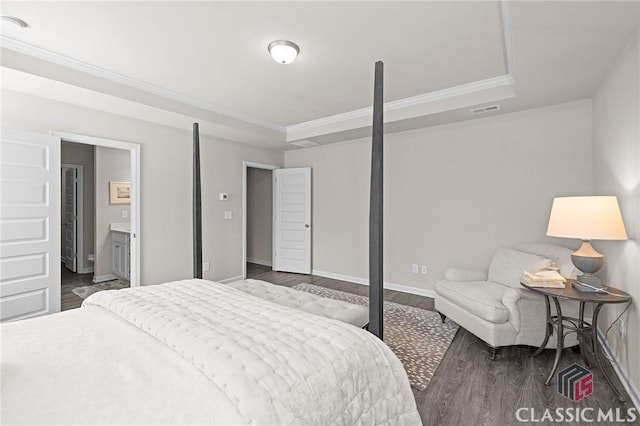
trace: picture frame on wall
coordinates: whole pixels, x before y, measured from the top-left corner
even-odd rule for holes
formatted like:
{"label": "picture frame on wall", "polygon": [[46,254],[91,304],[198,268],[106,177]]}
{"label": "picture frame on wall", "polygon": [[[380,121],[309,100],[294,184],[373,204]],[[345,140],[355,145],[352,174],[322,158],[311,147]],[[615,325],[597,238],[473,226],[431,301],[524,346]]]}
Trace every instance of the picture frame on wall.
{"label": "picture frame on wall", "polygon": [[125,204],[130,204],[131,200],[131,182],[110,182],[110,204],[122,205]]}

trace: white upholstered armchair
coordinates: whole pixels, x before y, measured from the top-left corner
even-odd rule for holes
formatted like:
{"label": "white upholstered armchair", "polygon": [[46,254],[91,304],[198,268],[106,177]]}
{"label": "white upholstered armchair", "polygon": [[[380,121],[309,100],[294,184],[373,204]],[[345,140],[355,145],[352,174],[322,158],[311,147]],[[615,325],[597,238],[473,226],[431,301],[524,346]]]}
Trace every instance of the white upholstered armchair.
{"label": "white upholstered armchair", "polygon": [[[496,251],[487,270],[468,270],[457,268],[449,268],[445,273],[444,279],[436,283],[435,307],[444,320],[448,317],[473,334],[487,343],[492,350],[492,360],[495,356],[496,347],[516,345],[540,346],[545,336],[546,322],[546,309],[543,296],[521,286],[520,279],[523,271],[536,272],[550,266],[552,262],[560,268],[559,272],[566,277],[575,277],[575,270],[570,257],[572,251],[566,248],[544,243],[530,243],[520,245],[515,248],[501,248]],[[563,314],[576,317],[578,304],[561,302]],[[566,338],[565,347],[577,345],[577,338],[573,335]],[[555,348],[557,339],[551,338],[547,344],[547,348]],[[555,314],[554,307],[551,314]]]}

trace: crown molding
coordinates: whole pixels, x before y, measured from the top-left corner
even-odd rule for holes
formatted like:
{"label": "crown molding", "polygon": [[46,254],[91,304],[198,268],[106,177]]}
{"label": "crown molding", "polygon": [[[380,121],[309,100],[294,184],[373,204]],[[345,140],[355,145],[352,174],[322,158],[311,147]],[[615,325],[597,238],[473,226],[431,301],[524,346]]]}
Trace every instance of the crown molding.
{"label": "crown molding", "polygon": [[[4,91],[13,92],[55,101],[74,106],[116,115],[132,120],[138,120],[191,133],[194,120],[192,116],[141,103],[114,95],[107,94],[82,87],[7,67],[0,65],[0,74],[2,78],[2,86],[3,96],[7,95]],[[197,118],[196,121],[200,123],[200,131],[202,135],[207,135],[226,142],[239,143],[271,149],[283,149],[290,146],[284,142],[284,133],[280,138],[275,139],[272,132],[261,127],[262,132],[257,132],[255,128],[248,130],[210,120],[206,118]]]}
{"label": "crown molding", "polygon": [[[384,108],[385,113],[431,103],[460,96],[467,95],[504,86],[513,85],[515,82],[511,75],[507,74],[487,79],[464,84],[424,94],[385,103]],[[372,115],[373,107],[367,107],[361,109],[305,122],[286,127],[286,133],[289,134],[319,127],[331,125],[364,117],[368,117]]]}
{"label": "crown molding", "polygon": [[[511,15],[509,1],[501,0],[501,11],[502,29],[504,41],[504,51],[507,73],[499,76],[464,84],[390,102],[384,103],[384,113],[397,110],[419,106],[455,97],[467,95],[504,86],[513,85],[515,81],[514,77],[512,31]],[[315,128],[325,127],[352,120],[372,116],[373,107],[364,108],[287,126],[286,131],[287,136],[299,132],[305,132]]]}
{"label": "crown molding", "polygon": [[515,75],[513,55],[513,43],[511,15],[509,0],[503,0],[501,2],[502,22],[504,42],[504,50],[506,61],[508,74],[512,76],[515,80]]}
{"label": "crown molding", "polygon": [[[350,120],[361,120],[372,115],[372,107],[368,107],[287,126],[281,125],[247,115],[140,80],[48,50],[4,35],[0,35],[0,46],[8,49],[92,75],[148,93],[217,114],[285,134],[287,140],[296,140],[299,132],[308,132],[314,129],[319,131],[323,128],[338,124],[347,125]],[[515,84],[513,60],[512,27],[509,0],[500,1],[504,46],[503,44],[507,73],[499,76],[460,85],[385,103],[384,108],[385,113],[424,106],[436,102]]]}
{"label": "crown molding", "polygon": [[82,72],[155,95],[208,111],[262,127],[284,133],[286,127],[250,116],[213,104],[140,80],[94,65],[31,44],[5,35],[0,35],[0,46],[7,49]]}

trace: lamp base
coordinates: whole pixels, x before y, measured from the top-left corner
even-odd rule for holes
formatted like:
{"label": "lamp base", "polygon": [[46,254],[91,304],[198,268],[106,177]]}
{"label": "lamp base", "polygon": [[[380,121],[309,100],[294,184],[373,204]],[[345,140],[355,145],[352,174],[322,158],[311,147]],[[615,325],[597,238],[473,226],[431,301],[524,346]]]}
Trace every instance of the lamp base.
{"label": "lamp base", "polygon": [[588,240],[583,240],[581,247],[570,255],[574,266],[583,274],[578,276],[572,287],[580,291],[587,292],[598,292],[603,291],[604,286],[599,277],[593,275],[601,269],[604,263],[604,256],[593,248]]}
{"label": "lamp base", "polygon": [[586,275],[591,275],[599,271],[604,264],[604,256],[593,248],[589,240],[583,240],[582,244],[579,249],[572,253],[571,256],[572,262],[576,268]]}

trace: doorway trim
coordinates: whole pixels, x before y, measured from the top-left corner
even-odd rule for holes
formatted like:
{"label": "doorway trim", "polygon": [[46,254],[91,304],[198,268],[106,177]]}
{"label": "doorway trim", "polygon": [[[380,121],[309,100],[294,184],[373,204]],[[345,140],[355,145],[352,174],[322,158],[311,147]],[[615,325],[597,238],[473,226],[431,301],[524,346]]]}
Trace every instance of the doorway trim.
{"label": "doorway trim", "polygon": [[[273,170],[282,168],[280,166],[246,161],[243,161],[243,208],[242,219],[243,223],[242,238],[242,280],[246,279],[247,245],[247,174],[248,168],[254,168],[274,171]],[[273,225],[273,218],[272,220],[272,227]]]}
{"label": "doorway trim", "polygon": [[[48,133],[52,136],[60,137],[61,141],[65,141],[110,148],[130,150],[131,188],[130,221],[131,233],[130,243],[131,245],[131,268],[130,287],[136,287],[140,286],[140,246],[139,242],[140,236],[140,166],[141,147],[140,144],[107,139],[52,130]],[[61,241],[57,242],[60,246]]]}
{"label": "doorway trim", "polygon": [[[76,228],[76,273],[81,274],[93,272],[93,268],[89,268],[85,269],[84,264],[84,215],[84,204],[84,166],[79,164],[61,163],[60,168],[62,169],[75,169],[76,171],[77,184],[76,189],[76,208],[77,216],[76,221],[77,225]],[[62,238],[62,231],[61,233],[61,240]]]}

